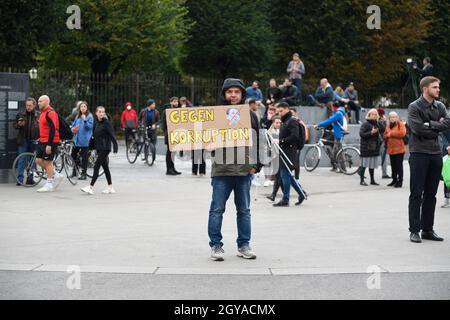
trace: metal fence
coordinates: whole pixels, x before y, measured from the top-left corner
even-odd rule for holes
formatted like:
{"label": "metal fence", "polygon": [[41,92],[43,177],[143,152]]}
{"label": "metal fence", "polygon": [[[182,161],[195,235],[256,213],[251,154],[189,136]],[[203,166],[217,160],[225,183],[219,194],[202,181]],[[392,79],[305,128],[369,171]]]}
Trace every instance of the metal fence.
{"label": "metal fence", "polygon": [[[46,93],[51,99],[52,103],[63,116],[69,115],[74,106],[76,101],[83,100],[87,101],[91,109],[95,106],[102,105],[106,107],[108,113],[113,117],[116,129],[125,102],[130,101],[137,110],[144,108],[147,100],[152,97],[156,102],[158,109],[163,110],[170,97],[175,96],[180,97],[185,96],[196,105],[215,105],[224,79],[210,79],[179,75],[155,74],[140,73],[136,74],[121,74],[113,76],[109,74],[94,74],[75,72],[63,72],[47,71],[42,69],[37,71],[37,79],[30,79],[30,96],[37,97]],[[359,92],[360,99],[364,107],[376,106],[387,102],[397,107],[406,107],[414,98],[412,90],[406,87],[392,90],[389,93],[375,89],[365,92]],[[28,73],[28,70],[9,68],[4,68],[0,71],[19,73]],[[260,79],[260,87],[264,94],[269,79]],[[311,91],[315,86],[305,81],[303,91]],[[300,104],[305,105],[307,93],[303,92],[302,97]],[[245,80],[246,85],[251,85],[251,80]]]}

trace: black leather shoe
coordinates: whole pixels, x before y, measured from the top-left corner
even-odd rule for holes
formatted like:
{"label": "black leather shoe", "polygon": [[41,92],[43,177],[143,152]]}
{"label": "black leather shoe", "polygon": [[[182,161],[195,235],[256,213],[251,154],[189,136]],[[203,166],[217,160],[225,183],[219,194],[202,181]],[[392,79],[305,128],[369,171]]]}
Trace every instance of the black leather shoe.
{"label": "black leather shoe", "polygon": [[170,170],[166,172],[166,175],[170,175],[174,176],[178,174],[174,171],[172,170]]}
{"label": "black leather shoe", "polygon": [[410,236],[410,241],[416,243],[421,243],[422,241],[420,237],[419,233],[411,233]]}
{"label": "black leather shoe", "polygon": [[270,195],[266,197],[268,199],[272,201],[275,201],[275,196],[274,195]]}
{"label": "black leather shoe", "polygon": [[373,180],[370,184],[372,185],[379,186],[379,184],[374,181]]}
{"label": "black leather shoe", "polygon": [[394,188],[402,188],[402,182],[397,182],[394,186]]}
{"label": "black leather shoe", "polygon": [[272,205],[275,207],[287,207],[289,206],[289,202],[282,200],[279,202]]}
{"label": "black leather shoe", "polygon": [[301,196],[299,196],[298,200],[299,201],[295,203],[295,206],[298,206],[302,204],[302,203],[305,199],[305,197]]}
{"label": "black leather shoe", "polygon": [[31,180],[27,180],[26,183],[28,185],[34,185],[35,183],[35,182],[32,178]]}
{"label": "black leather shoe", "polygon": [[87,175],[84,173],[83,173],[79,176],[78,180],[87,180]]}
{"label": "black leather shoe", "polygon": [[368,186],[368,185],[365,181],[361,181],[360,184],[360,185],[364,186]]}
{"label": "black leather shoe", "polygon": [[396,181],[392,181],[392,182],[387,185],[387,186],[392,187],[396,184],[398,183]]}
{"label": "black leather shoe", "polygon": [[421,234],[422,239],[434,241],[443,241],[445,240],[441,237],[440,237],[433,231],[425,232],[427,231],[422,231]]}
{"label": "black leather shoe", "polygon": [[176,175],[181,175],[182,173],[175,170],[174,171]]}

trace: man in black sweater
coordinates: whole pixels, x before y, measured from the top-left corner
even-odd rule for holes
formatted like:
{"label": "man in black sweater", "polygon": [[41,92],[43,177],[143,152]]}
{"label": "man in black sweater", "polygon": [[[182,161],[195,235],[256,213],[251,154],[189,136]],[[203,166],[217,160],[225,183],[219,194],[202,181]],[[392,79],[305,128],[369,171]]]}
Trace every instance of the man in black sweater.
{"label": "man in black sweater", "polygon": [[[440,80],[434,77],[426,77],[421,80],[420,85],[422,96],[417,100],[410,104],[408,108],[408,118],[407,122],[411,132],[409,144],[410,158],[409,157],[410,171],[409,221],[410,241],[418,243],[423,239],[438,241],[443,241],[444,239],[438,236],[433,230],[436,199],[436,195],[440,179],[443,162],[442,163],[441,148],[438,139],[439,133],[450,129],[450,118],[447,112],[444,104],[436,100],[439,96],[440,88]],[[422,230],[421,237],[418,233]]]}
{"label": "man in black sweater", "polygon": [[280,102],[277,107],[278,114],[281,116],[282,124],[279,137],[279,145],[284,153],[280,153],[279,170],[277,175],[281,178],[283,189],[283,196],[282,200],[274,205],[276,207],[284,207],[289,206],[290,187],[292,185],[299,195],[298,202],[294,205],[300,205],[305,199],[302,191],[292,175],[291,170],[293,170],[296,162],[296,158],[298,155],[297,151],[299,148],[301,136],[300,124],[297,120],[293,118],[288,104],[284,102]]}

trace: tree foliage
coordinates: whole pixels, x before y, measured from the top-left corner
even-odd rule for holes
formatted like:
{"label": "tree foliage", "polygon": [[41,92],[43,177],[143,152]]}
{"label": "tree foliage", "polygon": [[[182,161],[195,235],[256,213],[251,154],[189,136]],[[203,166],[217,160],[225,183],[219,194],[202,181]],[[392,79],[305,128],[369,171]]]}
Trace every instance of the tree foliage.
{"label": "tree foliage", "polygon": [[189,11],[189,16],[195,23],[189,34],[189,38],[186,48],[186,55],[183,61],[183,69],[190,74],[224,78],[228,76],[251,77],[257,76],[267,71],[273,60],[273,43],[271,26],[268,20],[270,13],[270,1],[266,0],[260,1],[251,1],[229,0],[225,1],[215,0],[189,0],[187,4]]}
{"label": "tree foliage", "polygon": [[369,16],[366,11],[370,3],[366,1],[353,0],[331,1],[295,0],[283,1],[274,1],[273,5],[280,9],[273,11],[272,21],[273,29],[277,31],[278,46],[277,58],[277,67],[284,70],[293,52],[300,52],[309,72],[308,78],[314,81],[315,86],[319,78],[328,77],[333,83],[344,81],[356,81],[359,87],[366,89],[395,81],[404,71],[406,57],[411,50],[423,42],[428,33],[431,13],[428,9],[430,0],[407,1],[403,0],[398,1],[382,0],[376,2],[381,9],[381,29],[369,30],[366,23]]}
{"label": "tree foliage", "polygon": [[3,66],[19,68],[28,68],[34,65],[34,57],[39,47],[47,45],[51,40],[55,39],[58,32],[57,26],[58,18],[58,12],[62,11],[61,7],[52,0],[42,0],[38,1],[34,0],[2,0],[0,3],[0,61]]}
{"label": "tree foliage", "polygon": [[40,59],[48,67],[58,69],[80,69],[89,70],[95,73],[110,73],[114,74],[122,70],[137,72],[143,70],[160,70],[175,69],[190,24],[186,19],[187,10],[184,5],[184,0],[138,0],[131,2],[124,0],[78,0],[77,4],[81,10],[81,30],[67,30],[54,42],[47,48],[40,51],[41,55]]}

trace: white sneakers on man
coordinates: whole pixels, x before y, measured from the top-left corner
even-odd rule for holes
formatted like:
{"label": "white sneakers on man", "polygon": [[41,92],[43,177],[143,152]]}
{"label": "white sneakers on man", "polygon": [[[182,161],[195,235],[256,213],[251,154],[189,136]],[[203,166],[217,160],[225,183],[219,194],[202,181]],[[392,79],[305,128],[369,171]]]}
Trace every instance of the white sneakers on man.
{"label": "white sneakers on man", "polygon": [[42,193],[48,192],[52,192],[54,191],[54,187],[50,184],[48,183],[47,182],[44,186],[37,190],[37,192]]}
{"label": "white sneakers on man", "polygon": [[91,185],[88,185],[80,189],[81,191],[86,193],[90,195],[93,195],[94,193],[94,191]]}

